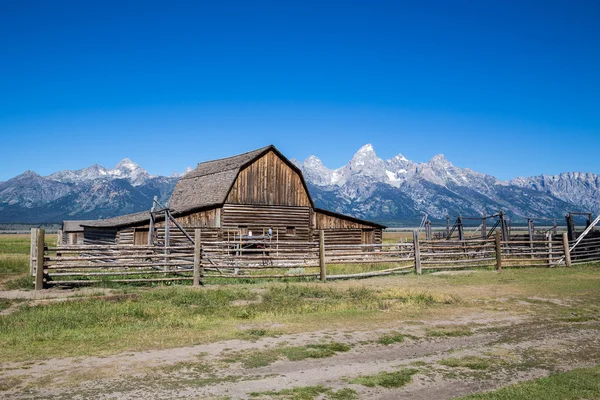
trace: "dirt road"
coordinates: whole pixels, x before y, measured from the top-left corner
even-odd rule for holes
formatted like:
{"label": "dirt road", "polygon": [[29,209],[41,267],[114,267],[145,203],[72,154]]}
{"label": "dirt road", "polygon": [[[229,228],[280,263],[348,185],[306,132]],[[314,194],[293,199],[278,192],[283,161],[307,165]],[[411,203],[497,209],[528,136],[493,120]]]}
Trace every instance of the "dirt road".
{"label": "dirt road", "polygon": [[[298,398],[301,391],[320,393],[318,398],[421,399],[446,399],[486,390],[564,370],[600,364],[600,320],[558,321],[499,310],[476,312],[445,320],[429,321],[399,321],[394,328],[354,331],[351,326],[344,330],[309,332],[247,341],[233,340],[192,347],[122,354],[106,357],[84,357],[2,364],[0,387],[3,398],[26,399],[145,399]],[[409,384],[393,388],[395,382],[369,387],[354,380],[360,376],[375,376],[383,372],[406,372],[411,377]],[[317,344],[334,351],[311,354],[318,351]]]}

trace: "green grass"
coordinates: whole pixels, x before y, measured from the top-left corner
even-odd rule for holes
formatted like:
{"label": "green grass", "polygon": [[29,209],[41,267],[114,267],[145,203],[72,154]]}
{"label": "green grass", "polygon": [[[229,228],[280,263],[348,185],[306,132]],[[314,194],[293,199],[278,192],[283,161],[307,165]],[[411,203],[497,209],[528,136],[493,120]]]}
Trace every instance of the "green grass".
{"label": "green grass", "polygon": [[4,310],[8,308],[9,308],[12,303],[10,300],[6,299],[4,299],[0,298],[0,311]]}
{"label": "green grass", "polygon": [[390,345],[395,343],[399,343],[404,341],[406,336],[398,332],[394,332],[386,334],[385,334],[379,337],[377,341],[377,343],[385,345]]}
{"label": "green grass", "polygon": [[9,234],[11,235],[0,235],[0,254],[18,254],[29,255],[30,249],[30,236],[25,234],[21,235]]}
{"label": "green grass", "polygon": [[[379,271],[394,268],[402,266],[410,266],[415,264],[409,261],[404,261],[400,263],[366,263],[344,264],[327,264],[327,275],[343,275]],[[316,271],[318,274],[318,269]]]}
{"label": "green grass", "polygon": [[[197,290],[187,287],[176,287],[139,291],[138,298],[107,302],[100,299],[66,302],[35,306],[24,306],[10,315],[0,318],[0,359],[27,359],[33,357],[41,357],[115,353],[120,351],[190,345],[237,337],[248,334],[253,339],[269,334],[269,330],[254,329],[248,333],[241,332],[237,327],[241,321],[251,321],[255,324],[276,320],[296,319],[304,315],[309,319],[327,320],[327,315],[333,315],[337,318],[348,318],[359,312],[378,312],[380,304],[373,290],[350,288],[346,290],[323,286],[274,285],[267,288],[260,295],[246,287],[230,287],[207,290]],[[232,305],[235,300],[261,300],[241,307]]]}
{"label": "green grass", "polygon": [[332,342],[333,343],[312,344],[301,346],[285,346],[262,350],[244,351],[231,353],[225,358],[225,362],[233,363],[240,362],[246,368],[252,368],[263,367],[283,358],[286,358],[291,361],[300,361],[309,358],[325,358],[333,356],[338,353],[348,351],[352,348],[347,344]]}
{"label": "green grass", "polygon": [[[7,290],[18,289],[33,289],[33,278],[29,276],[29,272],[30,236],[25,234],[10,234],[6,235],[0,235],[0,287],[4,286]],[[52,245],[56,243],[56,235],[46,235],[46,245]]]}
{"label": "green grass", "polygon": [[350,380],[350,383],[358,384],[369,387],[374,387],[379,386],[387,388],[399,388],[411,382],[412,376],[419,371],[415,369],[408,368],[393,372],[382,372],[375,375],[365,376],[361,376]]}
{"label": "green grass", "polygon": [[535,400],[539,399],[550,400],[571,400],[596,399],[600,398],[600,366],[589,368],[581,368],[562,373],[558,373],[550,376],[506,387],[495,391],[468,396],[460,398],[463,400]]}
{"label": "green grass", "polygon": [[[465,275],[406,275],[357,281],[299,282],[290,283],[255,281],[251,284],[230,284],[226,286],[197,289],[181,285],[152,288],[120,287],[119,291],[139,294],[138,298],[112,302],[93,300],[21,307],[9,315],[0,317],[0,359],[13,360],[81,355],[113,354],[122,351],[154,349],[193,345],[234,338],[252,340],[267,336],[323,329],[330,327],[359,329],[392,328],[399,318],[433,320],[456,314],[462,309],[493,309],[501,307],[509,311],[531,313],[541,309],[549,317],[563,318],[564,323],[594,322],[600,318],[599,301],[600,272],[597,264],[571,268],[539,268],[506,270],[501,273],[486,271]],[[32,279],[28,275],[29,235],[1,235],[0,240],[0,284],[5,288],[32,288]],[[471,329],[463,327],[434,327],[427,334],[432,337],[471,335]],[[562,307],[544,301],[523,306],[514,301],[529,296],[564,299],[578,304]],[[508,297],[509,301],[494,304],[493,296]],[[237,300],[247,301],[246,305],[236,306],[231,304]],[[383,341],[401,340],[399,336]],[[278,325],[276,332],[268,327]],[[47,236],[48,244],[55,238]],[[253,328],[241,329],[242,324]]]}
{"label": "green grass", "polygon": [[332,389],[320,385],[320,386],[299,387],[277,391],[254,392],[249,394],[251,397],[260,398],[268,397],[269,398],[279,399],[302,400],[324,399],[327,400],[354,400],[359,398],[355,390],[347,388],[341,389],[336,391]]}

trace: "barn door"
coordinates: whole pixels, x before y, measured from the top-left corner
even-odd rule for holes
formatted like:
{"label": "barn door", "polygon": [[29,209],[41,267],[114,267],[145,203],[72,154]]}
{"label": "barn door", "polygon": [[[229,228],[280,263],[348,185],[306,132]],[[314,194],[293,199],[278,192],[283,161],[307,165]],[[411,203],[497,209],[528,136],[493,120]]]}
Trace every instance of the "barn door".
{"label": "barn door", "polygon": [[[361,233],[361,243],[364,244],[373,244],[374,242],[374,230],[372,229],[363,229]],[[372,247],[365,247],[364,246],[363,251],[372,251]]]}
{"label": "barn door", "polygon": [[142,246],[143,245],[148,245],[148,243],[149,229],[141,229],[137,228],[139,229],[135,229],[134,236],[134,245],[138,245]]}

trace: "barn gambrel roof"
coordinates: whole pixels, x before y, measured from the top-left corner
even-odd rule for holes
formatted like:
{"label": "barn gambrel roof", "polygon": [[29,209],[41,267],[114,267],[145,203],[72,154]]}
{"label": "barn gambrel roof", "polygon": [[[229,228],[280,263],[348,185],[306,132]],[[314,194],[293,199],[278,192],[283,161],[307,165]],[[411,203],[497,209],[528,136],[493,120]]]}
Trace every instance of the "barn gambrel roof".
{"label": "barn gambrel roof", "polygon": [[291,168],[299,175],[312,207],[315,207],[306,184],[300,170],[284,156],[272,145],[231,157],[200,163],[194,170],[182,177],[177,184],[169,201],[169,207],[176,212],[182,212],[219,205],[224,203],[241,170],[270,151],[274,152]]}

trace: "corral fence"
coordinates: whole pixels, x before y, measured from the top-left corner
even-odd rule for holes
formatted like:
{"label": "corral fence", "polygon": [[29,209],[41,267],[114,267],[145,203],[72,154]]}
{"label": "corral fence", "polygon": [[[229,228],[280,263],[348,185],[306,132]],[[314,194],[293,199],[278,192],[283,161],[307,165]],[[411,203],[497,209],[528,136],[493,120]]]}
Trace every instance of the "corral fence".
{"label": "corral fence", "polygon": [[518,240],[502,241],[500,232],[490,239],[471,239],[459,241],[441,240],[421,240],[415,230],[412,242],[355,245],[327,244],[322,230],[318,241],[299,243],[278,242],[276,247],[263,238],[247,238],[237,241],[202,241],[201,229],[195,230],[194,244],[171,246],[98,245],[44,245],[44,229],[33,229],[32,234],[31,257],[31,273],[35,278],[35,289],[59,286],[98,284],[110,282],[140,284],[164,282],[191,281],[194,287],[218,278],[228,279],[295,278],[331,279],[360,278],[413,272],[420,274],[425,270],[447,270],[482,267],[500,270],[505,267],[543,266],[552,267],[600,260],[600,238],[581,239],[578,243],[568,241],[567,235],[549,235],[533,240]]}

